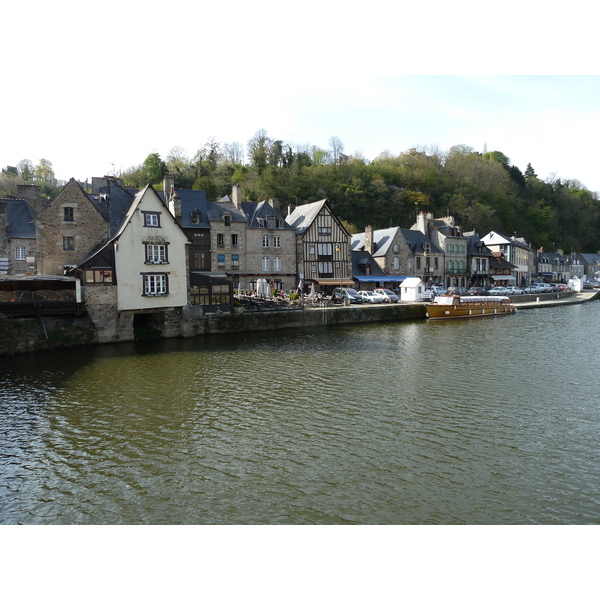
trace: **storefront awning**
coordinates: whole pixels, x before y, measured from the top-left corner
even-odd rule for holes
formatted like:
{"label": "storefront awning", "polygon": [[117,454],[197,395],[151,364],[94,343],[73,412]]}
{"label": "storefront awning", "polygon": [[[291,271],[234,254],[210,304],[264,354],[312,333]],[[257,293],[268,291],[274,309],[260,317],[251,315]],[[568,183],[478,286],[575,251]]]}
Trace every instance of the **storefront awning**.
{"label": "storefront awning", "polygon": [[514,276],[506,275],[492,275],[491,278],[495,281],[516,281],[516,280]]}
{"label": "storefront awning", "polygon": [[320,285],[327,286],[352,286],[355,282],[351,279],[336,279],[328,278],[326,279],[318,279],[314,280]]}
{"label": "storefront awning", "polygon": [[406,276],[357,276],[352,278],[360,282],[403,282],[406,278]]}

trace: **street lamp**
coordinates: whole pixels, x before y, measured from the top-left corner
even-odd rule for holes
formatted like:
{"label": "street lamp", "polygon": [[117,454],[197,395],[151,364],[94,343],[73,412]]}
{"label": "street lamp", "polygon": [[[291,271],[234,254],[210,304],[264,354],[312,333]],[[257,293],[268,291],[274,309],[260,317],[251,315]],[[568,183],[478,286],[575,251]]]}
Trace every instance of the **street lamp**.
{"label": "street lamp", "polygon": [[340,290],[341,292],[342,284],[342,275],[341,258],[340,260],[341,254],[341,247],[338,245],[336,245],[335,250],[337,254],[338,260],[338,265],[340,276]]}

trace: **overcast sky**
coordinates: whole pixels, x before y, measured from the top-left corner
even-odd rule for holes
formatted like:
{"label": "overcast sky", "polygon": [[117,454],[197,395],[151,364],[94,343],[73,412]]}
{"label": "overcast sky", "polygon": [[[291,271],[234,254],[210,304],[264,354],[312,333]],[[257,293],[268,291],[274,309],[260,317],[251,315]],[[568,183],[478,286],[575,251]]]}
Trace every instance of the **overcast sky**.
{"label": "overcast sky", "polygon": [[173,146],[182,147],[190,157],[209,139],[245,144],[261,128],[271,137],[296,145],[311,144],[327,149],[332,135],[341,139],[346,154],[361,154],[370,161],[385,150],[397,154],[413,147],[436,147],[443,152],[460,143],[481,151],[500,150],[523,172],[529,162],[541,178],[577,179],[592,191],[600,191],[600,174],[595,148],[600,130],[600,77],[596,75],[595,22],[591,3],[546,4],[543,14],[536,3],[508,2],[483,13],[479,2],[427,2],[415,7],[403,2],[352,3],[322,0],[294,4],[262,1],[221,3],[206,8],[204,2],[107,1],[103,2],[34,1],[3,6],[2,142],[0,146],[0,168],[27,158],[35,164],[43,157],[51,161],[58,179],[98,177],[140,164],[151,151],[165,157]]}

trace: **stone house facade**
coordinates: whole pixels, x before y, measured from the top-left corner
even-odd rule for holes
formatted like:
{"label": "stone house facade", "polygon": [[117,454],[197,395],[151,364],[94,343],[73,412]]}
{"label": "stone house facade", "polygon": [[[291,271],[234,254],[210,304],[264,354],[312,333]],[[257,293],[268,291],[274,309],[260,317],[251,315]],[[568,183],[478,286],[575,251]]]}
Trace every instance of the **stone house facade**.
{"label": "stone house facade", "polygon": [[[255,202],[242,202],[242,208],[246,216],[247,222],[245,256],[245,270],[239,273],[239,285],[244,289],[256,289],[256,279],[267,279],[272,290],[290,290],[296,288],[296,230],[286,222],[279,212],[279,204],[277,200],[271,199],[267,201]],[[231,271],[230,276],[236,277],[236,273]]]}
{"label": "stone house facade", "polygon": [[36,261],[38,274],[61,275],[87,257],[98,244],[107,239],[109,232],[109,223],[98,206],[75,179],[71,179],[55,199],[36,217]]}
{"label": "stone house facade", "polygon": [[432,214],[420,212],[417,216],[417,221],[410,229],[420,231],[430,238],[431,242],[443,251],[445,259],[443,282],[446,287],[466,287],[469,282],[467,264],[467,241],[464,236],[461,228],[456,225],[452,216],[434,219]]}

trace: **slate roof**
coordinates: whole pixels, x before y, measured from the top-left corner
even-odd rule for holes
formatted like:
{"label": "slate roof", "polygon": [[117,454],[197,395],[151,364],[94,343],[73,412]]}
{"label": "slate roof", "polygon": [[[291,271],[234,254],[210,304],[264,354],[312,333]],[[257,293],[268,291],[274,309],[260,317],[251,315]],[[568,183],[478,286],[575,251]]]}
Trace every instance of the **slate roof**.
{"label": "slate roof", "polygon": [[276,218],[278,222],[276,228],[279,229],[279,222],[283,222],[283,229],[294,229],[294,227],[285,221],[281,215],[266,199],[265,201],[255,202],[242,202],[242,208],[247,219],[248,228],[261,228],[258,218],[265,219],[269,216],[272,216]]}
{"label": "slate roof", "polygon": [[89,196],[105,219],[109,222],[109,236],[114,235],[119,229],[134,199],[134,194],[113,181],[108,181],[103,188],[103,193],[88,194]]}
{"label": "slate roof", "polygon": [[[182,222],[181,224],[183,228],[204,229],[210,227],[209,218],[209,203],[204,190],[192,190],[175,188],[175,191],[181,200],[181,214]],[[196,210],[200,211],[201,215],[200,223],[193,223],[191,215]],[[162,201],[166,204],[164,192],[159,190],[158,194]]]}
{"label": "slate roof", "polygon": [[296,207],[293,212],[286,217],[286,222],[294,228],[299,235],[305,232],[313,222],[327,202],[327,199],[322,200],[302,205]]}
{"label": "slate roof", "polygon": [[[400,227],[393,227],[390,228],[373,231],[373,242],[374,246],[373,253],[373,257],[378,257],[385,256],[388,252],[393,241]],[[353,234],[351,240],[351,246],[353,251],[365,249],[365,232]]]}
{"label": "slate roof", "polygon": [[241,222],[245,223],[247,220],[246,216],[241,208],[237,208],[229,196],[225,196],[220,200],[216,202],[208,202],[208,215],[209,221],[223,221],[223,215],[231,215],[231,222]]}
{"label": "slate roof", "polygon": [[[352,260],[352,276],[355,277],[367,276],[374,277],[387,277],[387,275],[381,268],[368,251],[364,250],[355,250],[351,252]],[[366,274],[366,266],[370,264],[370,273]]]}
{"label": "slate roof", "polygon": [[596,253],[579,253],[579,257],[580,255],[584,261],[589,264],[592,263],[600,262],[600,254]]}
{"label": "slate roof", "polygon": [[403,229],[401,231],[413,254],[423,253],[425,250],[425,243],[429,244],[429,248],[432,253],[443,254],[443,250],[430,240],[424,233],[419,230]]}
{"label": "slate roof", "polygon": [[476,232],[474,232],[464,236],[467,241],[467,256],[485,256],[490,257],[494,255],[492,253]]}
{"label": "slate roof", "polygon": [[14,238],[30,238],[35,239],[36,235],[35,225],[33,221],[36,215],[34,211],[26,200],[16,199],[0,200],[6,202],[7,235],[9,239]]}

